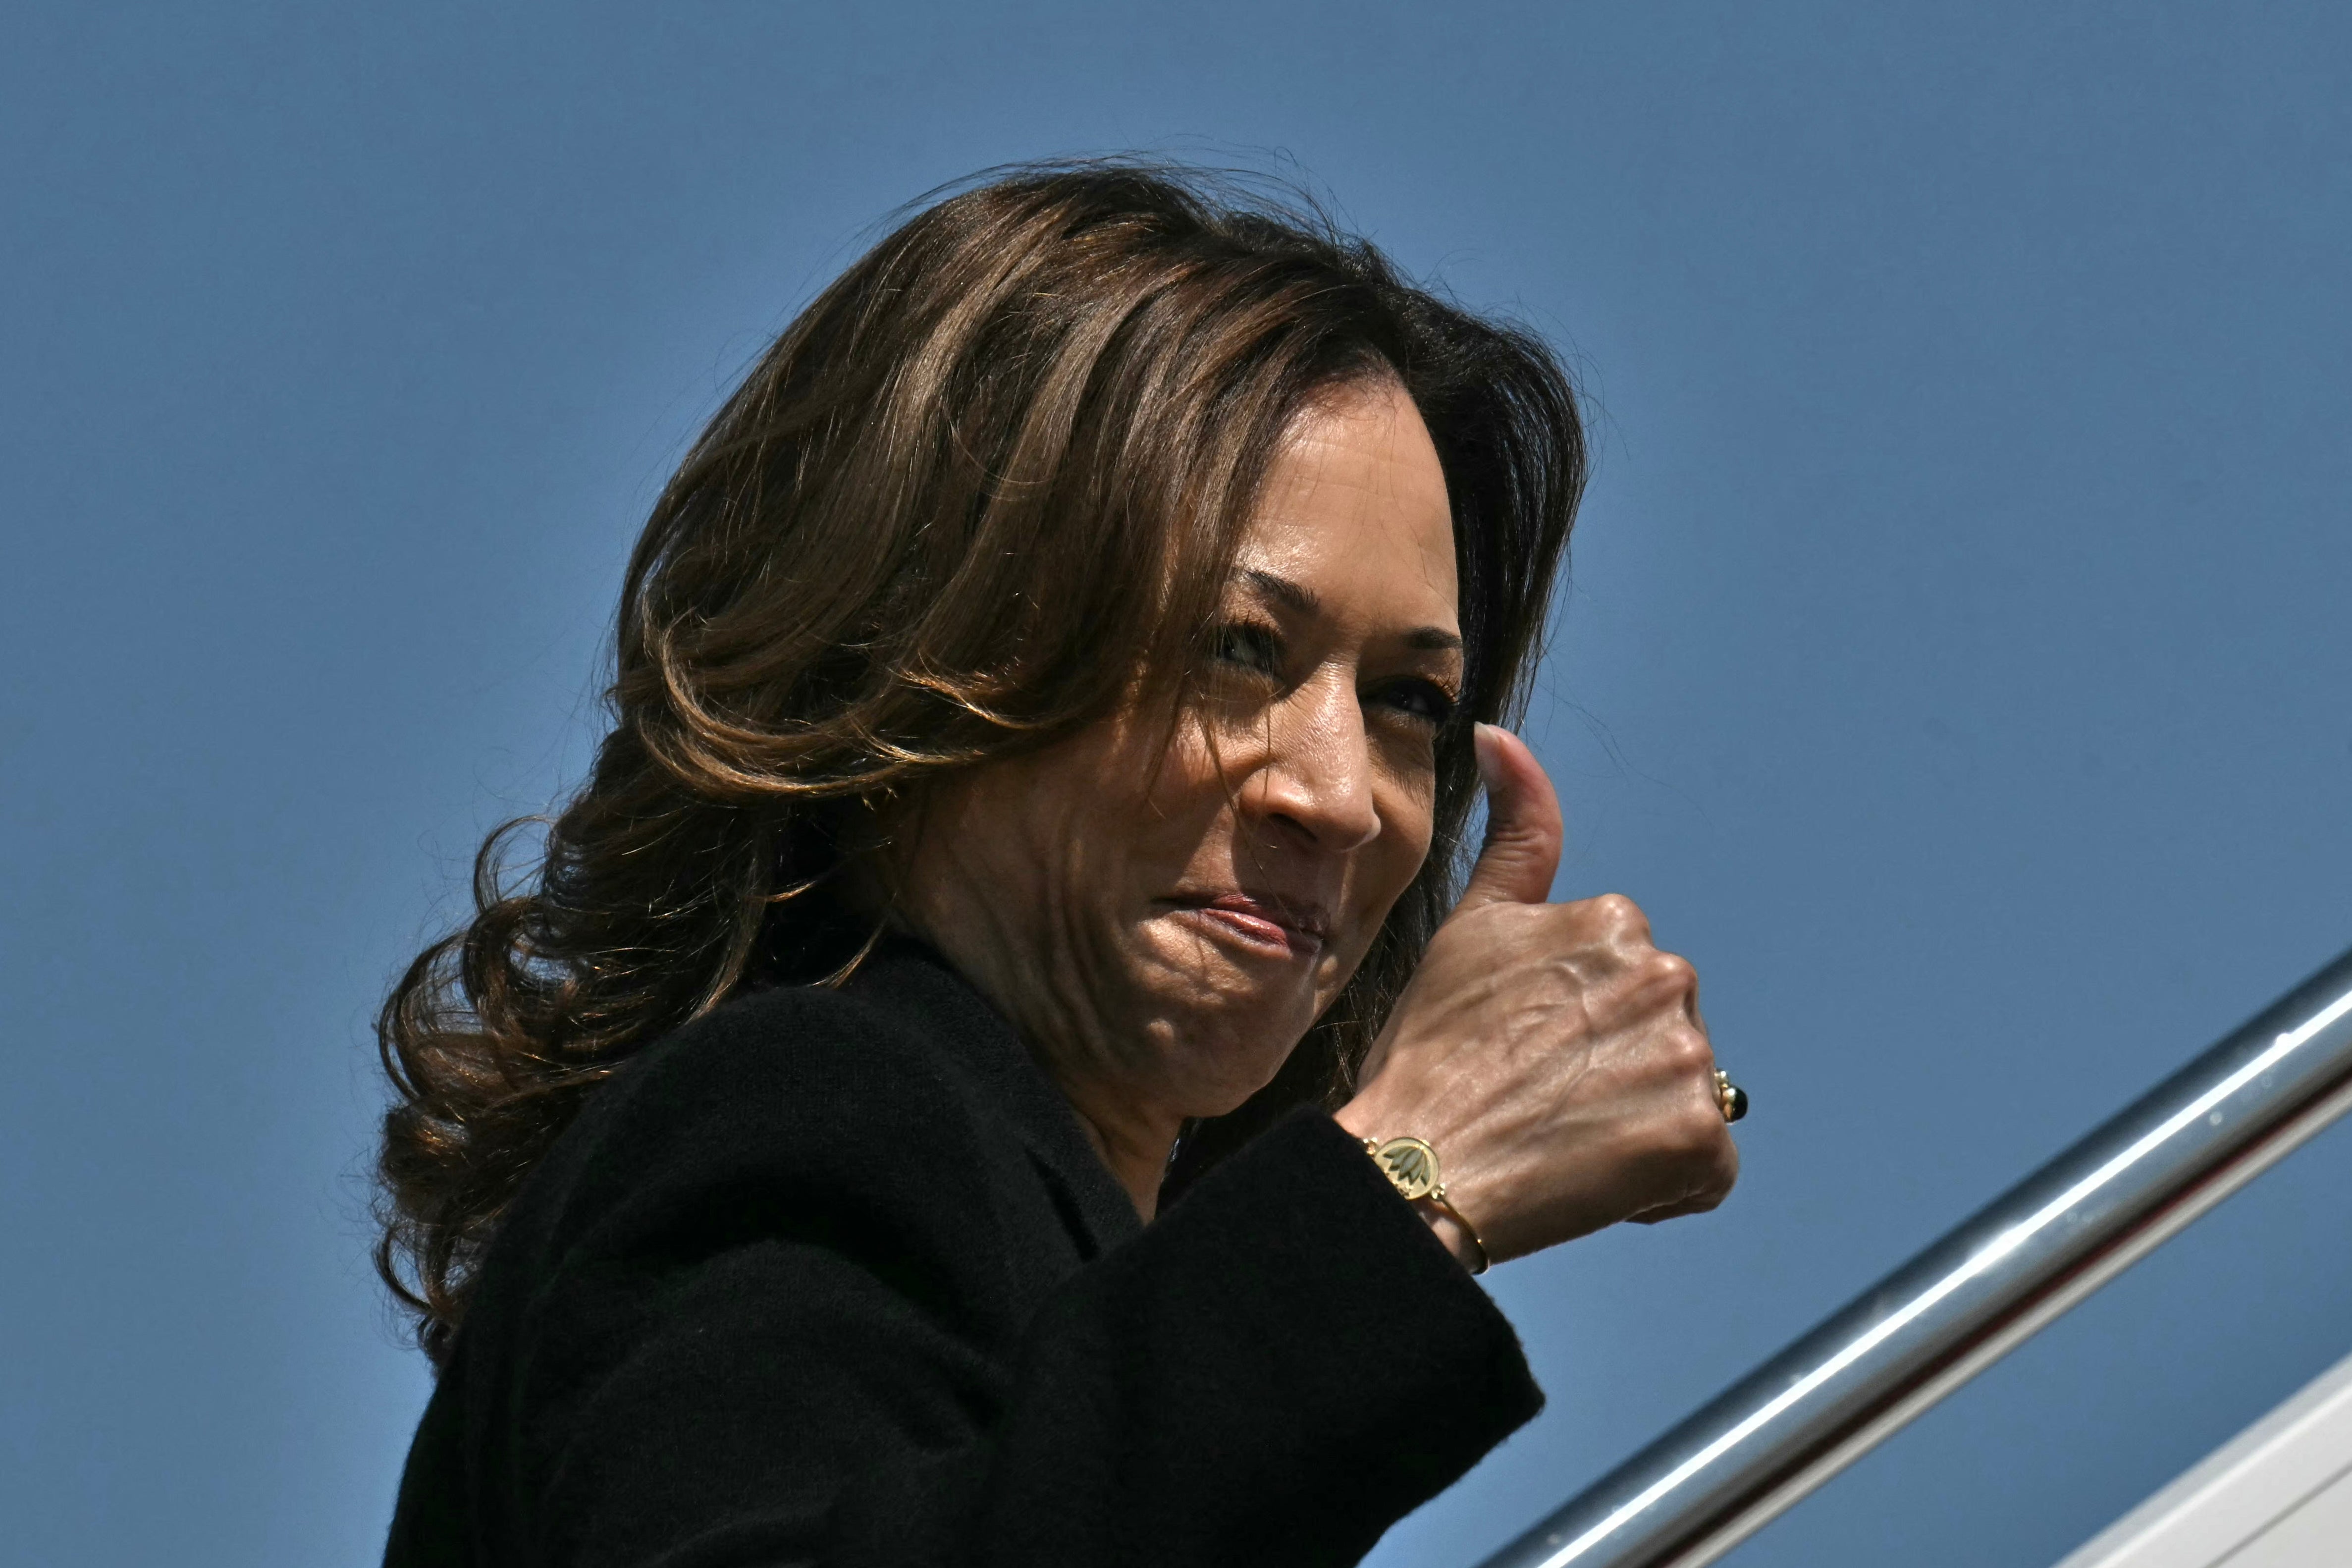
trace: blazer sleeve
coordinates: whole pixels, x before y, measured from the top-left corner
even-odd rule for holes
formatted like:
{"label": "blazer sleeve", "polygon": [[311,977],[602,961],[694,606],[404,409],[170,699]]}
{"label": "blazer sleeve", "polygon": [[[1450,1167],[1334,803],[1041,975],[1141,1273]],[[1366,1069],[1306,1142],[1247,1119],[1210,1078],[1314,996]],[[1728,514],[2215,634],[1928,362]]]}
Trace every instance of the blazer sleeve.
{"label": "blazer sleeve", "polygon": [[737,1568],[802,1563],[834,1568],[1086,1568],[1354,1563],[1388,1526],[1448,1485],[1541,1405],[1509,1324],[1334,1121],[1300,1111],[1214,1169],[1164,1215],[1055,1286],[1027,1325],[1012,1366],[989,1365],[885,1263],[808,1237],[746,1237],[662,1278],[657,1304],[620,1328],[600,1319],[608,1353],[552,1407],[516,1412],[546,1443],[535,1463],[529,1558],[583,1568]]}

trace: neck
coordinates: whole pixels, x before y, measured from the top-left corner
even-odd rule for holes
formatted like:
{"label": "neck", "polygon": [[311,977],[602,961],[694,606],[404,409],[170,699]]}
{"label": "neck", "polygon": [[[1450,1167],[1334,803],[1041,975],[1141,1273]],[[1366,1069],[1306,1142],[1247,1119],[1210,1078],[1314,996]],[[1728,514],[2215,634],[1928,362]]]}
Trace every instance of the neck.
{"label": "neck", "polygon": [[1160,1188],[1184,1118],[1180,1115],[1160,1116],[1112,1097],[1089,1095],[1072,1084],[1060,1085],[1071,1103],[1091,1144],[1134,1205],[1139,1218],[1148,1223],[1155,1216]]}
{"label": "neck", "polygon": [[1036,974],[1047,965],[1005,961],[1025,948],[987,901],[953,896],[962,889],[933,889],[933,899],[887,897],[871,863],[855,862],[845,882],[851,905],[878,913],[928,942],[1020,1032],[1034,1057],[1072,1106],[1089,1142],[1147,1224],[1154,1217],[1160,1184],[1185,1117],[1181,1112],[1163,1114],[1139,1100],[1135,1088],[1099,1049],[1087,1049],[1082,1042],[1105,1038],[1109,1027],[1086,1005],[1084,984],[1064,967],[1059,988],[1040,985]]}

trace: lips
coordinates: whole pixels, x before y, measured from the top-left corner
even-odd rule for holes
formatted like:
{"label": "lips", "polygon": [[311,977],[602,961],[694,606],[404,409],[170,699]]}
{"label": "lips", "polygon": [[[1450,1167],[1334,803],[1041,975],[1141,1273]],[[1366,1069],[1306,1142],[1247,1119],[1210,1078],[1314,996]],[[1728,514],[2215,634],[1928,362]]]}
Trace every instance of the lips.
{"label": "lips", "polygon": [[1319,953],[1329,933],[1328,916],[1319,905],[1267,895],[1234,891],[1206,895],[1181,895],[1171,900],[1179,910],[1211,929],[1262,952],[1293,957],[1310,957]]}

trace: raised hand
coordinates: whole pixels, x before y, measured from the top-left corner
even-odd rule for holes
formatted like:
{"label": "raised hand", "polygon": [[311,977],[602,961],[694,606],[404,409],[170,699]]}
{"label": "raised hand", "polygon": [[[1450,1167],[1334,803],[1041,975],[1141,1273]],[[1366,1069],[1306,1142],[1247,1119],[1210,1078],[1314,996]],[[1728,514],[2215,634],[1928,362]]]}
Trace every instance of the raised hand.
{"label": "raised hand", "polygon": [[[1488,835],[1462,900],[1435,936],[1337,1120],[1360,1137],[1420,1136],[1437,1149],[1449,1199],[1498,1262],[1625,1220],[1653,1222],[1716,1207],[1736,1182],[1739,1160],[1716,1097],[1713,1054],[1696,1007],[1696,974],[1686,960],[1654,948],[1646,919],[1631,900],[1613,894],[1560,905],[1547,901],[1561,844],[1558,798],[1538,761],[1514,734],[1482,724],[1475,740],[1488,798]],[[1460,1255],[1468,1244],[1442,1215],[1432,1221]]]}

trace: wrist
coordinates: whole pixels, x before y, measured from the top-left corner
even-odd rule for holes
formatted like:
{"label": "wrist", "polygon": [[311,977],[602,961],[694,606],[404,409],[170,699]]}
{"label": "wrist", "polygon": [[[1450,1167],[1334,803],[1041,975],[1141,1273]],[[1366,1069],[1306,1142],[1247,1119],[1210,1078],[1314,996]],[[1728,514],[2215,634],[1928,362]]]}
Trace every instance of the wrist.
{"label": "wrist", "polygon": [[1356,1132],[1365,1154],[1402,1199],[1415,1206],[1442,1244],[1474,1275],[1485,1272],[1492,1261],[1487,1247],[1467,1218],[1450,1202],[1437,1150],[1425,1140],[1410,1134],[1381,1138]]}
{"label": "wrist", "polygon": [[1462,1223],[1452,1214],[1425,1202],[1414,1205],[1415,1209],[1435,1236],[1465,1269],[1474,1275],[1484,1272],[1488,1264],[1483,1247]]}
{"label": "wrist", "polygon": [[1367,1138],[1381,1139],[1393,1134],[1410,1117],[1397,1108],[1386,1104],[1376,1082],[1366,1089],[1332,1113],[1334,1121],[1344,1130],[1360,1141]]}

